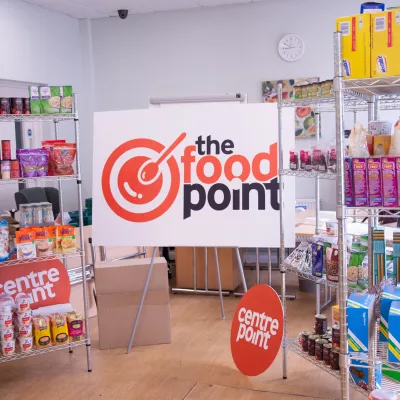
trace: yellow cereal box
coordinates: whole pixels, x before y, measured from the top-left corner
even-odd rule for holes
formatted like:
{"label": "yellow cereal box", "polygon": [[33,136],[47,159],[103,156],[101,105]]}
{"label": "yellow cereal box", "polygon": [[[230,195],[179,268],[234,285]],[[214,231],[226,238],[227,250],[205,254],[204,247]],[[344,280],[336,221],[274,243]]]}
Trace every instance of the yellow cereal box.
{"label": "yellow cereal box", "polygon": [[337,31],[342,33],[343,75],[345,79],[354,79],[371,78],[371,14],[360,14],[358,15],[340,18],[336,20],[337,27]]}
{"label": "yellow cereal box", "polygon": [[395,76],[400,75],[400,8],[378,13],[372,15],[372,38],[371,69],[372,77],[389,76]]}

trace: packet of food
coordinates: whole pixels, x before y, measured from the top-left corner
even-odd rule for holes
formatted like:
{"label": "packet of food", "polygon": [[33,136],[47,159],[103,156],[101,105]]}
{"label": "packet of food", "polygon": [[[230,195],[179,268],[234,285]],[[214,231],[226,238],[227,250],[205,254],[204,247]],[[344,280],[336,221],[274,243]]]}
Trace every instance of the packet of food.
{"label": "packet of food", "polygon": [[0,330],[8,329],[9,328],[13,326],[13,317],[12,313],[1,313],[0,316]]}
{"label": "packet of food", "polygon": [[68,312],[70,313],[66,313],[67,322],[68,326],[68,331],[70,338],[70,342],[75,342],[83,340],[83,317],[75,312]]}
{"label": "packet of food", "polygon": [[53,152],[54,170],[55,175],[73,175],[74,173],[73,165],[76,153],[76,143],[61,143],[56,145],[55,143]]}
{"label": "packet of food", "polygon": [[48,151],[49,152],[48,173],[49,176],[54,176],[55,165],[54,164],[54,155],[53,157],[54,149],[54,145],[57,144],[63,144],[67,142],[64,140],[50,140],[48,141],[42,141],[42,147],[43,149]]}
{"label": "packet of food", "polygon": [[53,255],[53,250],[54,248],[53,243],[54,239],[51,231],[48,227],[40,228],[40,227],[34,229],[36,234],[35,241],[36,251],[37,257],[42,257],[49,256]]}
{"label": "packet of food", "polygon": [[20,230],[16,232],[16,238],[15,240],[17,252],[17,259],[20,260],[35,258],[36,257],[36,253],[35,240],[36,234],[33,229],[23,229],[25,230]]}
{"label": "packet of food", "polygon": [[49,316],[51,325],[51,334],[53,345],[58,345],[63,344],[68,342],[69,338],[67,320],[65,316],[59,313],[56,313]]}
{"label": "packet of food", "polygon": [[61,108],[61,113],[72,113],[73,103],[73,91],[72,86],[61,86],[60,88]]}
{"label": "packet of food", "polygon": [[60,86],[40,86],[39,89],[40,100],[41,110],[43,114],[51,114],[60,113]]}
{"label": "packet of food", "polygon": [[76,244],[75,227],[67,225],[62,225],[57,227],[57,253],[62,254],[68,254],[76,252]]}
{"label": "packet of food", "polygon": [[0,342],[5,342],[10,341],[14,339],[14,327],[12,326],[8,327],[10,328],[0,329]]}
{"label": "packet of food", "polygon": [[34,343],[37,348],[45,348],[51,346],[51,339],[49,319],[44,316],[38,316],[33,318],[33,331]]}
{"label": "packet of food", "polygon": [[16,327],[16,331],[19,337],[23,338],[26,337],[31,337],[32,335],[32,324],[28,325],[20,325]]}

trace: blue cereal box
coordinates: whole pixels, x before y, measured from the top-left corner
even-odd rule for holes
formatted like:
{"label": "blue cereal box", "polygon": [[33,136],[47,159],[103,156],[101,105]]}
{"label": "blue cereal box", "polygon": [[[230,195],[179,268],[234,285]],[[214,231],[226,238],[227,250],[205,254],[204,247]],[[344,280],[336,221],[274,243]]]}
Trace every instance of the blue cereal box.
{"label": "blue cereal box", "polygon": [[388,332],[388,321],[390,308],[393,301],[400,301],[400,288],[396,288],[395,286],[391,285],[386,285],[383,290],[382,295],[380,306],[380,324],[379,328],[380,332],[380,342],[388,342],[389,333]]}
{"label": "blue cereal box", "polygon": [[362,293],[352,293],[348,299],[347,304],[348,332],[348,348],[350,352],[368,352],[368,338],[373,335],[374,329],[374,311],[375,295]]}
{"label": "blue cereal box", "polygon": [[[368,391],[369,374],[374,373],[372,369],[368,368],[369,364],[368,359],[368,354],[364,353],[349,353],[351,359],[350,376],[351,380],[358,386]],[[375,369],[375,375],[376,389],[380,389],[382,386],[382,365],[377,365]],[[360,358],[365,358],[365,361],[358,359],[353,359],[353,357]]]}
{"label": "blue cereal box", "polygon": [[400,362],[400,301],[393,301],[390,308],[388,322],[389,335],[388,354],[388,362]]}

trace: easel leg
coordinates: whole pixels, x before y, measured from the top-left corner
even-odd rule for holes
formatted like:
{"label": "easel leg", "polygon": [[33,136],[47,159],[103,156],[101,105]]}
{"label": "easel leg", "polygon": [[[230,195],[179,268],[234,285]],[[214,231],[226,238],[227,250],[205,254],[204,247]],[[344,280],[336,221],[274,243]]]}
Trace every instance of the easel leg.
{"label": "easel leg", "polygon": [[225,319],[224,306],[222,290],[221,278],[220,273],[220,268],[219,264],[218,251],[216,247],[215,246],[214,251],[216,264],[217,276],[218,281],[219,293],[221,307],[221,311],[222,319]]}
{"label": "easel leg", "polygon": [[197,268],[196,253],[196,249],[194,246],[193,251],[193,288],[195,292],[197,289]]}
{"label": "easel leg", "polygon": [[152,272],[155,256],[157,247],[154,247],[150,264],[149,269],[145,283],[141,298],[138,309],[135,319],[130,338],[128,346],[125,354],[129,354],[133,343],[138,324],[140,316],[143,306],[144,302],[147,292]]}
{"label": "easel leg", "polygon": [[260,284],[260,271],[259,248],[256,248],[256,281],[257,285]]}
{"label": "easel leg", "polygon": [[238,263],[241,276],[243,288],[244,288],[244,293],[248,292],[247,291],[247,286],[245,277],[244,272],[243,266],[239,250],[238,246],[235,250],[236,250],[236,254]]}
{"label": "easel leg", "polygon": [[268,283],[272,288],[272,267],[271,252],[271,248],[268,248]]}

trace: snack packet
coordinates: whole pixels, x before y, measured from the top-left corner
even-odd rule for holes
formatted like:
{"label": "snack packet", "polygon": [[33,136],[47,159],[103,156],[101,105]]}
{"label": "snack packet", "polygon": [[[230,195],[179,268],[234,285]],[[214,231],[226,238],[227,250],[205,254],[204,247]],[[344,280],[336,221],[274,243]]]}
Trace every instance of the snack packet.
{"label": "snack packet", "polygon": [[65,316],[59,313],[56,313],[49,316],[51,325],[51,334],[53,345],[58,345],[63,344],[68,342],[69,338],[67,320]]}
{"label": "snack packet", "polygon": [[36,234],[34,229],[24,229],[16,232],[16,237],[15,241],[17,250],[17,259],[20,260],[35,258],[36,256],[36,251],[35,242]]}
{"label": "snack packet", "polygon": [[36,234],[35,241],[36,251],[37,257],[41,257],[54,255],[53,254],[53,248],[54,250],[53,241],[55,240],[50,229],[46,227],[42,228],[34,228],[35,234]]}
{"label": "snack packet", "polygon": [[48,174],[49,176],[53,176],[55,175],[54,170],[55,170],[54,157],[54,146],[57,144],[64,144],[67,142],[64,140],[51,140],[47,141],[42,141],[42,148],[48,151],[49,152],[48,167]]}
{"label": "snack packet", "polygon": [[57,253],[62,254],[68,254],[76,252],[76,244],[75,227],[66,225],[62,225],[57,227]]}
{"label": "snack packet", "polygon": [[33,318],[33,329],[34,343],[37,348],[44,348],[52,346],[51,341],[50,328],[49,319],[44,316],[37,316]]}
{"label": "snack packet", "polygon": [[66,314],[68,326],[68,331],[70,338],[70,342],[75,342],[83,340],[83,317],[75,312],[70,312]]}
{"label": "snack packet", "polygon": [[54,167],[54,171],[55,175],[74,175],[73,163],[75,158],[76,152],[76,144],[72,143],[55,143],[54,146],[53,155]]}

